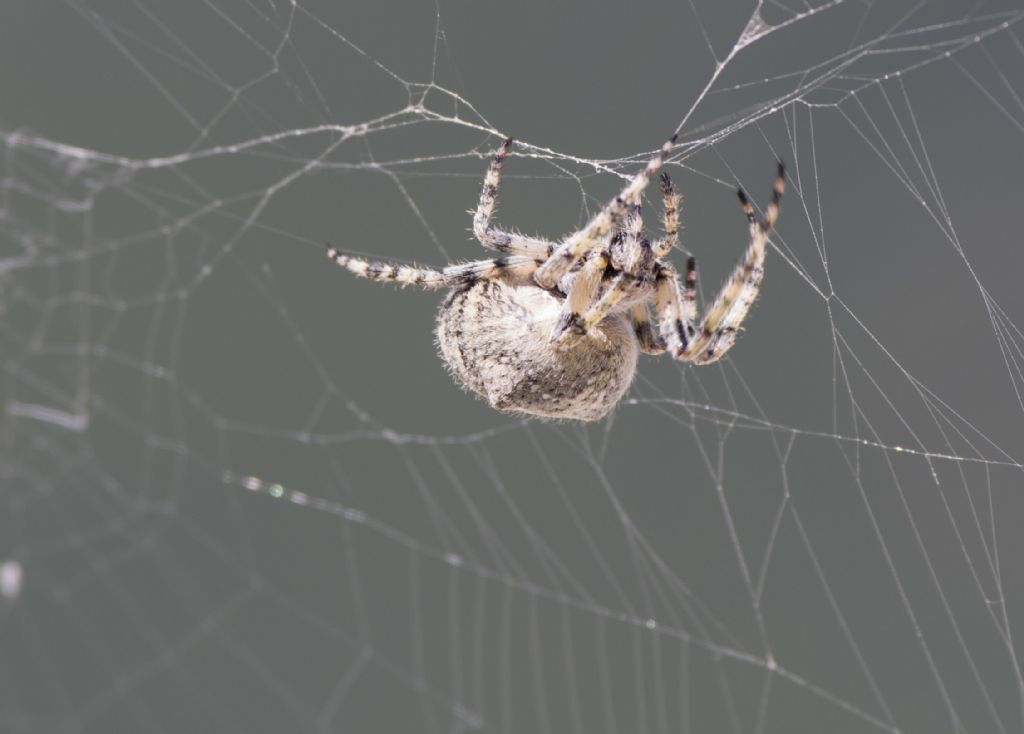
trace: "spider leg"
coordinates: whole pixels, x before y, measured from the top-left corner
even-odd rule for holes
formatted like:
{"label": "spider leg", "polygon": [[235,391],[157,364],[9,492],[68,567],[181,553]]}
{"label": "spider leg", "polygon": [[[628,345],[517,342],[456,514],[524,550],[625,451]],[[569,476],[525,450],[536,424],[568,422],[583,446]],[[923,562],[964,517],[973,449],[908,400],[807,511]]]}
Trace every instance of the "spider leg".
{"label": "spider leg", "polygon": [[695,258],[691,256],[687,260],[687,268],[683,292],[682,310],[684,318],[691,324],[695,324],[698,318],[697,299],[697,288],[698,278]]}
{"label": "spider leg", "polygon": [[665,236],[655,241],[652,246],[655,256],[660,258],[668,254],[670,250],[678,244],[679,209],[682,198],[677,192],[671,179],[667,173],[662,172],[659,181],[664,203],[664,212],[663,216]]}
{"label": "spider leg", "polygon": [[596,295],[604,274],[610,263],[609,253],[605,249],[590,252],[586,261],[575,277],[565,300],[560,317],[550,336],[551,341],[556,341],[567,337],[571,334],[576,335],[584,334],[581,315],[592,303]]}
{"label": "spider leg", "polygon": [[491,259],[470,262],[447,266],[442,270],[448,287],[454,287],[472,284],[480,280],[503,278],[516,281],[531,282],[531,277],[539,265],[538,261],[529,257],[518,255],[508,255]]}
{"label": "spider leg", "polygon": [[650,355],[658,355],[664,353],[666,349],[665,341],[655,333],[651,322],[650,315],[646,301],[632,305],[630,313],[635,334],[639,343],[641,351]]}
{"label": "spider leg", "polygon": [[558,282],[587,251],[601,244],[624,214],[629,203],[637,201],[653,175],[658,171],[671,152],[677,136],[673,135],[659,150],[642,171],[636,175],[622,191],[599,211],[584,228],[572,234],[559,245],[533,276],[539,286],[549,290],[555,287]]}
{"label": "spider leg", "polygon": [[771,202],[767,207],[763,221],[757,221],[753,208],[742,189],[737,192],[750,226],[750,242],[742,259],[716,297],[701,323],[697,337],[688,345],[681,359],[701,364],[714,362],[721,358],[735,342],[737,332],[758,294],[763,277],[767,243],[779,213],[780,201],[785,188],[784,167],[780,160]]}
{"label": "spider leg", "polygon": [[612,282],[598,300],[587,309],[582,318],[581,324],[585,332],[602,321],[619,303],[630,291],[641,285],[641,281],[627,273],[620,273]]}
{"label": "spider leg", "polygon": [[654,302],[656,315],[662,340],[670,354],[675,358],[680,359],[696,333],[694,321],[686,304],[686,296],[674,268],[669,263],[659,263],[656,270]]}
{"label": "spider leg", "polygon": [[471,284],[479,280],[506,277],[523,280],[528,279],[538,266],[537,260],[527,257],[514,255],[447,266],[441,271],[416,267],[368,261],[364,259],[345,255],[330,247],[327,254],[333,261],[357,275],[371,280],[396,282],[403,286],[414,285],[430,289],[451,288]]}
{"label": "spider leg", "polygon": [[504,253],[515,254],[538,258],[545,258],[554,250],[555,244],[539,238],[528,237],[515,233],[506,232],[491,226],[490,221],[495,208],[502,164],[512,146],[513,138],[508,138],[494,156],[486,173],[479,202],[473,217],[473,232],[475,236],[484,247]]}

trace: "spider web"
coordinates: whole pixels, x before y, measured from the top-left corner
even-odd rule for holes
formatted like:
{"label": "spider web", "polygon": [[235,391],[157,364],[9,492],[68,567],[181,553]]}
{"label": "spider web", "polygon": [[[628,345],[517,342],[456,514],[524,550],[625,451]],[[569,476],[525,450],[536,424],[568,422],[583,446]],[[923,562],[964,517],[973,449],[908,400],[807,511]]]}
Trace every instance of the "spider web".
{"label": "spider web", "polygon": [[[1009,732],[1024,729],[1024,686],[1018,640],[1024,591],[1021,446],[1024,399],[1020,226],[1024,119],[1024,12],[1010,3],[823,1],[646,3],[405,3],[254,0],[245,3],[67,2],[59,7],[17,2],[0,12],[0,354],[4,355],[0,400],[0,729],[6,732],[465,732]],[[493,412],[452,385],[435,355],[431,332],[437,296],[360,282],[327,263],[323,244],[379,259],[436,264],[484,256],[466,232],[488,154],[506,134],[518,138],[505,169],[498,218],[503,225],[554,237],[580,226],[676,127],[682,137],[668,168],[684,195],[682,249],[696,255],[708,299],[747,243],[733,188],[767,201],[775,156],[788,162],[790,180],[761,298],[729,359],[705,369],[645,358],[632,392],[609,420],[593,426],[526,421]],[[649,228],[658,226],[656,200],[645,208]]]}

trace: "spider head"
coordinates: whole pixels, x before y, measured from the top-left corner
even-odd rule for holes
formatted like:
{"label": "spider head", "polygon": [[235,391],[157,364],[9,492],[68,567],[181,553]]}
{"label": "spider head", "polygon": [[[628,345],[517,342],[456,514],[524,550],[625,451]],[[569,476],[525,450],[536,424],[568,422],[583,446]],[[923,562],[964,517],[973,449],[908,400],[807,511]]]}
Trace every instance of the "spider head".
{"label": "spider head", "polygon": [[647,238],[634,236],[624,232],[619,232],[613,239],[609,248],[611,260],[614,267],[634,276],[640,276],[645,273],[653,271],[656,255],[653,251],[651,243]]}
{"label": "spider head", "polygon": [[635,277],[642,278],[646,275],[653,273],[656,257],[650,242],[647,238],[639,238],[631,241],[627,240],[625,247],[622,270]]}

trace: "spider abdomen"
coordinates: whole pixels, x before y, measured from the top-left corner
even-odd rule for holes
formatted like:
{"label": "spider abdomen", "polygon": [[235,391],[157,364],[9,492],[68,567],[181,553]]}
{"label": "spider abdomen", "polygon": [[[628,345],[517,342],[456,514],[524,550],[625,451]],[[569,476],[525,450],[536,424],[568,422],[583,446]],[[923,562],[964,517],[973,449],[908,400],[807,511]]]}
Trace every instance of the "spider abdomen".
{"label": "spider abdomen", "polygon": [[489,279],[451,292],[439,311],[437,333],[441,356],[461,385],[485,398],[497,410],[554,418],[566,418],[591,421],[604,417],[622,397],[634,377],[639,347],[628,319],[624,313],[613,313],[598,324],[592,332],[556,345],[551,342],[551,333],[560,316],[565,301],[532,284],[511,284],[500,279]]}

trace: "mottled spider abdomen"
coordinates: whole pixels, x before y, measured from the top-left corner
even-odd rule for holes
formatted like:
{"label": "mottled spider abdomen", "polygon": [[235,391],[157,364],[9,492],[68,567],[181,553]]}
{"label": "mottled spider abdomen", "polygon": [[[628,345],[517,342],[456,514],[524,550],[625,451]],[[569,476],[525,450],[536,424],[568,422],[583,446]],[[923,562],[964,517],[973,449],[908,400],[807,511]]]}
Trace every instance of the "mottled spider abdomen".
{"label": "mottled spider abdomen", "polygon": [[461,385],[487,399],[497,410],[547,417],[595,421],[608,414],[628,388],[634,376],[638,354],[638,346],[627,314],[615,313],[604,319],[589,333],[555,344],[551,340],[552,331],[562,312],[564,300],[532,284],[514,284],[491,278],[451,292],[439,310],[437,333],[441,356]]}

